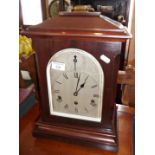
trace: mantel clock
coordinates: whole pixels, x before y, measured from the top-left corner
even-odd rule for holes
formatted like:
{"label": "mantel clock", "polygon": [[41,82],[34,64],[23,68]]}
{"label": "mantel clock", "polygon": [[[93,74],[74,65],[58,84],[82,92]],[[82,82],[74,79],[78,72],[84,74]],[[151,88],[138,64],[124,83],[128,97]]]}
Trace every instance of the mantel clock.
{"label": "mantel clock", "polygon": [[33,39],[33,47],[36,51],[37,65],[40,92],[40,106],[41,112],[40,117],[35,124],[33,132],[33,136],[42,136],[61,139],[66,139],[70,141],[75,141],[80,143],[98,147],[109,150],[115,151],[118,149],[117,122],[116,116],[117,112],[115,103],[116,87],[117,74],[119,65],[119,60],[121,51],[122,43],[129,39],[130,35],[125,27],[118,23],[104,16],[97,12],[91,13],[67,13],[61,12],[59,16],[52,19],[48,19],[39,25],[29,27],[24,33]]}

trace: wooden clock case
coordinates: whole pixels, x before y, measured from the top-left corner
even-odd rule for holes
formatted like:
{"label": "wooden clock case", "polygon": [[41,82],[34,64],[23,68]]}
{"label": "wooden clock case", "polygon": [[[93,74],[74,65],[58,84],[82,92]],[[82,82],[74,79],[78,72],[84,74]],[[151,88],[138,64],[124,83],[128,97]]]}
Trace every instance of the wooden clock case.
{"label": "wooden clock case", "polygon": [[[39,79],[40,107],[41,111],[39,119],[36,121],[33,133],[34,136],[41,136],[54,138],[61,139],[78,143],[82,144],[86,144],[108,150],[117,151],[118,147],[117,126],[117,118],[116,116],[117,112],[115,103],[116,87],[116,82],[122,43],[131,37],[124,26],[118,23],[111,20],[97,12],[93,13],[67,13],[61,12],[59,16],[53,19],[48,19],[42,23],[38,25],[29,27],[26,31],[22,32],[26,35],[32,38],[33,46],[36,52],[38,77]],[[104,72],[105,80],[103,99],[102,119],[100,123],[75,119],[67,118],[51,115],[50,114],[48,96],[47,82],[46,75],[46,70],[47,64],[51,57],[57,52],[66,48],[78,48],[86,51],[93,55],[99,62]],[[102,54],[106,55],[110,59],[110,63],[108,64],[101,60],[99,56]]]}

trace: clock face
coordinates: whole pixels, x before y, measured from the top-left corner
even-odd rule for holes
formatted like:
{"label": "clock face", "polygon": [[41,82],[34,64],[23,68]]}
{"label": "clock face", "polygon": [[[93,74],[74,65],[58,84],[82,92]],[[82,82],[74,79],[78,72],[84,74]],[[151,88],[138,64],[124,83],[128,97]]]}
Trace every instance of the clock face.
{"label": "clock face", "polygon": [[49,100],[50,114],[53,115],[70,118],[90,121],[101,122],[102,108],[104,81],[104,74],[102,69],[99,63],[94,56],[80,49],[72,48],[68,48],[57,52],[54,56],[52,56],[48,63],[47,68],[47,80],[48,92]]}

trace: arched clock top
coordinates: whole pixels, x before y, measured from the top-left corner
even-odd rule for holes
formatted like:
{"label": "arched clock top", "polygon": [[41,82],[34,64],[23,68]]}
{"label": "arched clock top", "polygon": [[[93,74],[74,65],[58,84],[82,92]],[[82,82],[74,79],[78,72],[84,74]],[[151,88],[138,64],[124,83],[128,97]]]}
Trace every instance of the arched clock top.
{"label": "arched clock top", "polygon": [[104,72],[101,66],[98,61],[94,56],[87,52],[81,49],[73,48],[66,48],[55,53],[50,59],[47,65],[46,73],[47,75],[47,82],[50,112],[51,115],[61,116],[69,118],[84,120],[90,121],[101,122],[103,97],[104,85]]}

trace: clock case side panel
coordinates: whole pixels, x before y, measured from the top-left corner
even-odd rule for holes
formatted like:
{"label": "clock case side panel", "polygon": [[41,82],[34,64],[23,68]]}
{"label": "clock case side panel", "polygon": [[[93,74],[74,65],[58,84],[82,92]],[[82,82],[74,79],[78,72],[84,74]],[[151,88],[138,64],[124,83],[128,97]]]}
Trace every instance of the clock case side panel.
{"label": "clock case side panel", "polygon": [[[114,84],[112,84],[115,80],[116,82],[117,69],[116,72],[114,66],[118,66],[117,62],[115,62],[117,57],[119,54],[120,47],[121,47],[119,43],[103,42],[97,42],[93,41],[93,42],[81,40],[82,41],[76,40],[68,39],[64,41],[63,39],[59,38],[37,38],[39,39],[34,39],[34,47],[37,52],[39,76],[39,82],[41,86],[40,90],[41,102],[41,118],[45,121],[52,123],[61,122],[62,124],[66,122],[66,123],[77,124],[82,126],[84,125],[93,127],[91,122],[84,121],[82,124],[80,120],[70,119],[65,121],[64,122],[65,118],[50,116],[49,107],[48,96],[46,78],[46,67],[48,62],[52,55],[56,52],[65,48],[79,48],[89,52],[91,54],[95,56],[98,60],[102,67],[104,72],[105,72],[105,83],[106,90],[104,90],[103,103],[104,101],[103,108],[103,119],[102,123],[94,123],[94,127],[101,127],[107,124],[107,127],[112,118],[112,114],[111,114],[114,107]],[[105,63],[99,58],[102,53],[110,57],[111,61],[110,66],[109,65]],[[111,50],[113,51],[109,51],[109,48],[113,49]],[[105,120],[104,117],[109,119]]]}
{"label": "clock case side panel", "polygon": [[48,55],[47,57],[49,46],[49,39],[45,37],[41,38],[35,37],[33,38],[32,36],[32,44],[34,45],[32,45],[36,53],[37,68],[37,72],[40,89],[39,90],[40,100],[39,105],[40,103],[40,116],[43,120],[45,116],[46,117],[47,112],[48,114],[48,109],[46,107],[46,102],[47,102],[46,98],[48,98],[48,96],[46,88],[47,83],[46,82],[46,78],[45,80],[44,75],[46,75],[45,71],[44,71],[48,61]]}

